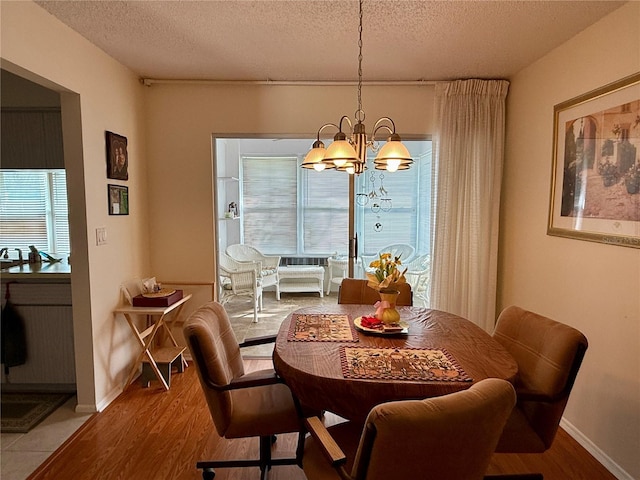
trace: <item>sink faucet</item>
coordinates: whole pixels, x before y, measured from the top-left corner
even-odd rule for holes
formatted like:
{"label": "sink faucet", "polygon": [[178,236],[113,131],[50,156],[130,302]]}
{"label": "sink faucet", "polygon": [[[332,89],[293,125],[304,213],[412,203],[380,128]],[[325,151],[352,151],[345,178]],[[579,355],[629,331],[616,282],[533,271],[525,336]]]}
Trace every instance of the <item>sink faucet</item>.
{"label": "sink faucet", "polygon": [[1,257],[4,252],[4,254],[3,258],[7,259],[8,257],[9,259],[8,252],[8,248],[5,247],[5,248],[0,249],[0,255]]}
{"label": "sink faucet", "polygon": [[23,263],[23,255],[21,249],[17,248],[14,249],[17,251],[18,251],[18,256],[20,263]]}

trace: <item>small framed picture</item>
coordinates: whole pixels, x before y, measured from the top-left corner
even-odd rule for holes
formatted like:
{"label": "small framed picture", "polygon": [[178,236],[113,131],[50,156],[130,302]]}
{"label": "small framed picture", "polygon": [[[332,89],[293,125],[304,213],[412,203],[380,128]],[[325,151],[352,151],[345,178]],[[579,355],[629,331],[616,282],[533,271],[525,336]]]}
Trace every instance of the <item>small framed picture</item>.
{"label": "small framed picture", "polygon": [[127,138],[117,134],[107,131],[106,132],[106,144],[107,166],[107,178],[111,179],[128,180],[128,163],[127,142]]}
{"label": "small framed picture", "polygon": [[108,207],[109,215],[129,215],[129,210],[128,187],[119,185],[108,184]]}

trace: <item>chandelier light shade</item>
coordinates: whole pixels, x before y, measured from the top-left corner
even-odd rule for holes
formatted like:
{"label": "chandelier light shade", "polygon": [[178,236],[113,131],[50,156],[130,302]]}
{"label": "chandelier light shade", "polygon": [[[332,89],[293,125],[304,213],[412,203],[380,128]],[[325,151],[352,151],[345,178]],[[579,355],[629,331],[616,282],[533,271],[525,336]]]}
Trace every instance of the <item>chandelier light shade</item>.
{"label": "chandelier light shade", "polygon": [[[409,169],[413,161],[407,148],[402,144],[400,136],[396,133],[394,121],[388,117],[382,117],[376,122],[371,135],[367,137],[364,122],[365,114],[362,108],[361,94],[362,88],[362,58],[363,0],[359,0],[359,41],[357,103],[357,109],[355,115],[356,122],[354,126],[346,115],[341,118],[339,124],[327,123],[318,130],[317,139],[303,161],[300,167],[321,171],[334,168],[340,171],[358,175],[366,169],[367,152],[368,148],[377,153],[374,163],[376,169],[392,172]],[[321,132],[329,126],[338,130],[331,145],[327,149],[320,139]],[[380,149],[376,141],[376,135],[380,129],[385,129],[389,135],[387,143]],[[351,130],[349,137],[343,130],[343,122],[347,122]]]}
{"label": "chandelier light shade", "polygon": [[386,170],[390,172],[409,169],[413,161],[408,150],[401,142],[400,136],[394,133],[389,137],[387,142],[379,151],[374,161],[375,168],[379,170]]}

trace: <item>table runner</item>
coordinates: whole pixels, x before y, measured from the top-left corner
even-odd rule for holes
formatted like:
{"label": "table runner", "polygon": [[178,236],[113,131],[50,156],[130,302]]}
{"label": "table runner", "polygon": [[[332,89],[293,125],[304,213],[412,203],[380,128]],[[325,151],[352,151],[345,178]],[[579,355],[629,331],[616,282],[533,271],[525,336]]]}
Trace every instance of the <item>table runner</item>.
{"label": "table runner", "polygon": [[411,380],[468,382],[473,380],[464,371],[453,357],[445,349],[407,348],[385,348],[351,347],[345,346],[340,348],[340,356],[344,378]]}
{"label": "table runner", "polygon": [[349,316],[345,314],[294,314],[292,318],[291,326],[287,337],[288,341],[312,341],[335,342],[358,342],[358,337],[349,319]]}

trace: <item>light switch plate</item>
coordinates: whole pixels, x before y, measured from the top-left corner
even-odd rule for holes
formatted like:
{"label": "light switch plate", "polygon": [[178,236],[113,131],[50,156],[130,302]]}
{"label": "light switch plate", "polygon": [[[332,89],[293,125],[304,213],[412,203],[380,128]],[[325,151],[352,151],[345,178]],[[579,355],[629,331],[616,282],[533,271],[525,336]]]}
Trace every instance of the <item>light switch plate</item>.
{"label": "light switch plate", "polygon": [[96,245],[99,246],[106,245],[107,243],[107,234],[106,227],[100,227],[96,228]]}

